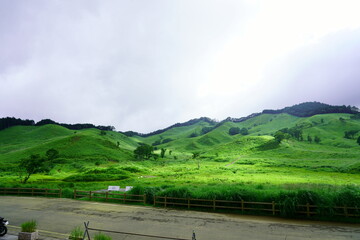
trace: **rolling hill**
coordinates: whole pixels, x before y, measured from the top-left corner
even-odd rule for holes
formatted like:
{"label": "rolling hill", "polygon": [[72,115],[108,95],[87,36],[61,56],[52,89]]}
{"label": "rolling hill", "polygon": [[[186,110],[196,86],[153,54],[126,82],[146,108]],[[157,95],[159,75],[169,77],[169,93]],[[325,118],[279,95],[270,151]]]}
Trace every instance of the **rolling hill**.
{"label": "rolling hill", "polygon": [[[123,177],[114,184],[153,185],[173,184],[177,185],[192,184],[198,185],[209,184],[251,183],[294,184],[360,184],[360,146],[356,140],[359,136],[360,122],[357,113],[334,113],[316,114],[306,117],[297,116],[281,111],[271,113],[265,112],[238,119],[230,118],[218,122],[205,118],[194,119],[184,123],[175,124],[167,128],[148,134],[131,134],[102,130],[98,128],[85,128],[76,130],[63,127],[75,125],[47,124],[33,124],[10,126],[0,131],[0,182],[17,182],[18,163],[33,154],[44,156],[47,150],[55,149],[60,153],[50,173],[36,174],[30,180],[37,184],[63,184],[71,179],[81,182],[83,187],[94,187],[95,178],[83,178],[85,173],[92,175],[94,171],[104,171],[110,174],[119,170]],[[135,159],[133,151],[141,144],[153,145],[155,152],[154,158],[144,160]],[[230,128],[246,129],[245,133],[229,134]],[[325,111],[318,108],[329,106],[316,104],[316,110],[310,110],[306,104],[306,112]],[[109,174],[108,184],[104,178],[96,184],[107,185],[114,180]],[[275,136],[281,131],[285,138],[278,142]],[[290,134],[295,130],[301,132],[301,139]],[[356,132],[349,138],[345,138],[345,133],[351,131]],[[164,158],[160,158],[160,149],[166,150]],[[294,109],[285,108],[291,113]],[[87,183],[87,179],[91,179],[92,183]],[[344,107],[350,111],[355,109]],[[316,144],[315,138],[320,139]],[[334,107],[327,111],[333,111]],[[295,109],[299,109],[297,104]]]}

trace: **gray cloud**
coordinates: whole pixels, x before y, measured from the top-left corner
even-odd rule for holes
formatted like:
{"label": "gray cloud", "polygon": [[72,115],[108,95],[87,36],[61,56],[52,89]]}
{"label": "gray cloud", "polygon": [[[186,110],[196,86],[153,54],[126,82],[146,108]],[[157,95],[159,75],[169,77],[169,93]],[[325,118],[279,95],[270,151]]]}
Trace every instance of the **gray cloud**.
{"label": "gray cloud", "polygon": [[[242,72],[248,72],[249,65],[256,70],[257,59],[246,58],[246,47],[239,51],[230,47],[246,41],[251,24],[262,14],[261,5],[248,1],[189,1],[144,1],[90,1],[86,0],[68,1],[21,0],[15,1],[5,0],[0,3],[0,94],[0,115],[40,120],[46,118],[68,123],[87,122],[104,125],[113,125],[119,130],[132,130],[148,132],[200,116],[222,119],[228,116],[239,117],[267,108],[275,108],[306,101],[318,100],[329,103],[359,105],[355,90],[359,88],[357,63],[358,31],[339,32],[321,39],[318,45],[306,46],[301,50],[289,52],[276,61],[269,64],[261,81],[255,82]],[[272,48],[265,38],[258,43],[261,49]],[[227,52],[233,52],[234,56],[228,56]],[[255,44],[249,49],[257,49]],[[218,68],[222,63],[224,70]]]}

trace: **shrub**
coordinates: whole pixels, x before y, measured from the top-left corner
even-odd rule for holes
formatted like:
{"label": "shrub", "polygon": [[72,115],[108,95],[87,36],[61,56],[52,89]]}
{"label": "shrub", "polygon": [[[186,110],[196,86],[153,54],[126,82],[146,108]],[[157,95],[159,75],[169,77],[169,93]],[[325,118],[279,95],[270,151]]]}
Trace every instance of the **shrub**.
{"label": "shrub", "polygon": [[111,237],[100,232],[101,233],[96,234],[94,238],[96,240],[112,240],[112,238]]}
{"label": "shrub", "polygon": [[21,224],[21,231],[24,232],[35,232],[37,227],[37,222],[34,220],[30,220],[32,221],[28,221]]}
{"label": "shrub", "polygon": [[72,230],[70,233],[70,238],[74,239],[78,239],[83,237],[84,233],[84,231],[80,228],[82,227],[78,226],[73,229]]}

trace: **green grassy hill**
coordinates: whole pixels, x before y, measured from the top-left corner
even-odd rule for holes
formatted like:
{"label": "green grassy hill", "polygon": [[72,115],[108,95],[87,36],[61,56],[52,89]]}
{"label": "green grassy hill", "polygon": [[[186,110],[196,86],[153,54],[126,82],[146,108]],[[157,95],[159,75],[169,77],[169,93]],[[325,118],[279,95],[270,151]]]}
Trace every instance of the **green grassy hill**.
{"label": "green grassy hill", "polygon": [[[46,151],[53,148],[60,152],[53,169],[48,173],[34,174],[30,179],[30,184],[37,186],[69,186],[69,182],[77,188],[92,189],[105,188],[109,185],[164,186],[204,186],[241,185],[256,186],[264,184],[271,188],[311,188],[315,185],[360,185],[360,147],[356,140],[358,133],[351,139],[344,138],[345,131],[360,130],[360,120],[351,118],[352,114],[324,114],[307,117],[297,117],[283,113],[278,114],[261,114],[241,122],[225,121],[217,124],[204,120],[195,121],[190,125],[174,127],[147,137],[136,136],[128,137],[121,133],[110,131],[101,131],[97,129],[71,130],[58,125],[30,126],[15,126],[0,131],[0,184],[19,184],[17,176],[19,161],[33,154],[44,156]],[[156,154],[160,154],[161,147],[167,149],[165,157],[147,160],[139,160],[134,157],[133,150],[142,143],[154,145]],[[285,128],[296,128],[302,130],[303,140],[301,141],[289,136],[278,144],[273,137],[276,132]],[[248,129],[248,135],[229,135],[229,129],[233,127]],[[321,139],[320,143],[306,141],[308,135],[313,139],[317,136]],[[193,158],[193,153],[199,153],[198,157]]]}
{"label": "green grassy hill", "polygon": [[121,161],[125,159],[132,159],[132,151],[138,144],[122,134],[114,132],[106,132],[106,135],[101,135],[101,131],[96,129],[91,129],[76,131],[70,130],[60,126],[50,124],[38,127],[32,126],[16,126],[0,131],[0,161],[9,164],[17,164],[21,159],[26,158],[32,154],[39,154],[43,155],[49,149],[54,148],[60,152],[60,158],[67,160],[74,159],[77,161],[84,161],[90,159],[97,161],[110,160],[117,161]]}

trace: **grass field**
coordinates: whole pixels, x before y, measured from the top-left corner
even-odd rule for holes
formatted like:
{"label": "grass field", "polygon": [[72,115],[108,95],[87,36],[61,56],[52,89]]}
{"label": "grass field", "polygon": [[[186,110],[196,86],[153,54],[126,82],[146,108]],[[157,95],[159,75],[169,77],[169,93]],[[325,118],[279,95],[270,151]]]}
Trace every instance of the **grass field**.
{"label": "grass field", "polygon": [[[48,173],[33,174],[25,186],[73,188],[88,190],[106,189],[108,185],[136,186],[135,191],[160,194],[167,194],[175,196],[213,197],[230,199],[239,198],[253,198],[251,200],[258,200],[278,198],[283,195],[306,191],[310,194],[334,201],[347,192],[353,202],[360,201],[360,148],[355,139],[344,139],[344,131],[360,130],[360,120],[350,119],[351,114],[327,114],[304,118],[295,117],[287,114],[263,114],[243,122],[226,122],[205,134],[201,134],[204,127],[215,127],[207,122],[201,121],[189,126],[178,127],[150,137],[128,137],[118,132],[108,132],[104,135],[97,129],[73,131],[57,125],[33,126],[17,126],[0,131],[0,186],[21,186],[18,175],[18,165],[21,159],[27,158],[32,154],[44,155],[47,150],[53,148],[58,150],[60,154],[53,169]],[[165,158],[138,160],[134,158],[133,150],[141,143],[152,144],[157,141],[157,149],[166,148]],[[293,138],[288,138],[277,144],[272,135],[280,129],[296,127],[302,128],[304,141],[299,141]],[[231,127],[248,128],[249,135],[244,136],[239,134],[232,136],[228,134]],[[308,142],[306,136],[317,137],[321,139],[320,143]],[[198,157],[193,158],[193,153],[199,153]],[[160,150],[154,152],[159,154]]]}

